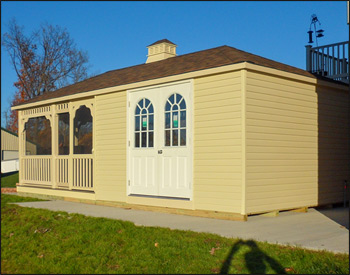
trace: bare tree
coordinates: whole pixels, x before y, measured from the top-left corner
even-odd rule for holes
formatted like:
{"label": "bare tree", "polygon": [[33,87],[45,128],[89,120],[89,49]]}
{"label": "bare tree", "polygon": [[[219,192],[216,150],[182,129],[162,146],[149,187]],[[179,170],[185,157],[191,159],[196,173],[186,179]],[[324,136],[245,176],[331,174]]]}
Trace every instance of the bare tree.
{"label": "bare tree", "polygon": [[[77,49],[75,44],[65,28],[50,25],[46,23],[41,25],[39,30],[34,31],[31,35],[27,36],[23,33],[24,28],[16,23],[16,19],[12,19],[8,25],[8,31],[2,36],[2,45],[8,53],[14,69],[19,79],[13,84],[17,89],[11,101],[11,105],[15,105],[44,93],[53,91],[57,89],[83,80],[88,78],[87,71],[88,56],[86,52]],[[17,111],[8,110],[6,113],[6,128],[14,132],[18,132],[18,116]]]}
{"label": "bare tree", "polygon": [[88,58],[87,53],[77,49],[73,39],[71,39],[66,29],[59,26],[53,26],[46,23],[41,25],[40,29],[33,32],[30,36],[26,36],[23,31],[24,28],[16,23],[15,18],[9,22],[8,31],[3,35],[2,44],[8,53],[19,80],[14,84],[19,90],[23,90],[27,98],[32,98],[47,92],[53,91],[64,86],[81,81],[87,78],[87,68]]}
{"label": "bare tree", "polygon": [[2,117],[4,120],[5,126],[8,130],[9,126],[9,111],[7,110],[5,111],[3,111],[2,113]]}

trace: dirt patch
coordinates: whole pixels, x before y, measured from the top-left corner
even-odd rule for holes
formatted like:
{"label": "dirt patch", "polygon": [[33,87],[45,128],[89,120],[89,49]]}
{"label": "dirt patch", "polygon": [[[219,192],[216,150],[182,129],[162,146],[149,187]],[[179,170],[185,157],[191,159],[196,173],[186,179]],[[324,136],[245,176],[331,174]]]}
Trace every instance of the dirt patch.
{"label": "dirt patch", "polygon": [[15,187],[13,188],[1,188],[1,193],[10,193],[17,192],[16,188]]}

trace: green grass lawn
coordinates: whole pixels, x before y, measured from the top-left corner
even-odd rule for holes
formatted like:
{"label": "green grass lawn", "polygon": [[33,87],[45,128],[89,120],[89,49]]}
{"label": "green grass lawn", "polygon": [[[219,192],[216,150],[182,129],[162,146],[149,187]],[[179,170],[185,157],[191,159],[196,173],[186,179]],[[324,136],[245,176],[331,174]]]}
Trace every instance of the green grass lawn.
{"label": "green grass lawn", "polygon": [[19,173],[17,172],[13,172],[15,173],[11,173],[1,174],[1,188],[8,187],[16,187],[16,183],[18,183],[19,179]]}
{"label": "green grass lawn", "polygon": [[213,234],[197,233],[189,231],[172,230],[164,228],[136,226],[133,223],[103,218],[88,217],[78,214],[71,214],[46,210],[19,207],[8,203],[16,201],[27,201],[32,199],[11,195],[1,195],[1,273],[29,273],[46,274],[63,273],[70,274],[93,273],[99,274],[104,273],[185,273],[192,274],[219,273],[223,274],[234,273],[278,273],[329,274],[349,274],[349,256],[345,254],[335,254],[327,252],[316,252],[299,248],[287,247],[260,242],[226,238]]}

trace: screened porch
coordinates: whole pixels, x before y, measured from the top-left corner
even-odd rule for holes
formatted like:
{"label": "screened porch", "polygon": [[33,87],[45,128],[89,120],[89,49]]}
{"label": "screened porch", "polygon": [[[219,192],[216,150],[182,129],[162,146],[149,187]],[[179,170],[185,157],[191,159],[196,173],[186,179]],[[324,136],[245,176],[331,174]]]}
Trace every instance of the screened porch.
{"label": "screened porch", "polygon": [[[20,153],[20,166],[19,183],[23,186],[31,186],[58,189],[75,190],[94,191],[93,170],[94,170],[93,151],[93,122],[94,110],[93,99],[83,101],[62,103],[19,111],[19,131],[20,143],[19,147]],[[35,150],[28,150],[27,144],[34,144]]]}

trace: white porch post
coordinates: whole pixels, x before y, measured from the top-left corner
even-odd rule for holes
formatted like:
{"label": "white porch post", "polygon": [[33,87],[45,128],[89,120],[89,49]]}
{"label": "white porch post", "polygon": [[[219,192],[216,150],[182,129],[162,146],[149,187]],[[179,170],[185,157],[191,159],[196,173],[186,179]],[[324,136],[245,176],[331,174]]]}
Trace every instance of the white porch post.
{"label": "white porch post", "polygon": [[29,117],[23,115],[23,111],[18,111],[18,128],[19,148],[19,184],[23,184],[26,179],[27,181],[26,175],[27,167],[23,167],[25,162],[24,158],[26,155],[26,148],[27,144],[26,139],[26,135],[25,124],[29,121]]}
{"label": "white porch post", "polygon": [[93,135],[92,142],[92,178],[91,178],[93,186],[93,191],[94,189],[96,193],[96,183],[94,179],[94,178],[96,174],[95,152],[95,148],[96,130],[95,111],[96,101],[96,97],[94,97],[93,103],[90,104],[91,108],[90,108],[92,119],[92,137]]}
{"label": "white porch post", "polygon": [[73,104],[69,104],[69,148],[68,167],[68,184],[69,190],[71,190],[73,186],[73,153],[74,145],[73,147],[74,135],[74,130],[73,132],[74,126],[74,109],[72,105]]}
{"label": "white porch post", "polygon": [[51,161],[52,159],[51,168],[52,173],[51,176],[52,188],[57,188],[56,162],[57,160],[57,143],[58,145],[57,139],[58,135],[57,122],[56,105],[52,105],[51,112],[51,150],[52,156]]}
{"label": "white porch post", "polygon": [[19,155],[19,183],[20,185],[23,181],[23,169],[22,165],[23,153],[25,149],[25,145],[24,128],[24,123],[22,120],[22,111],[18,111],[18,129]]}

